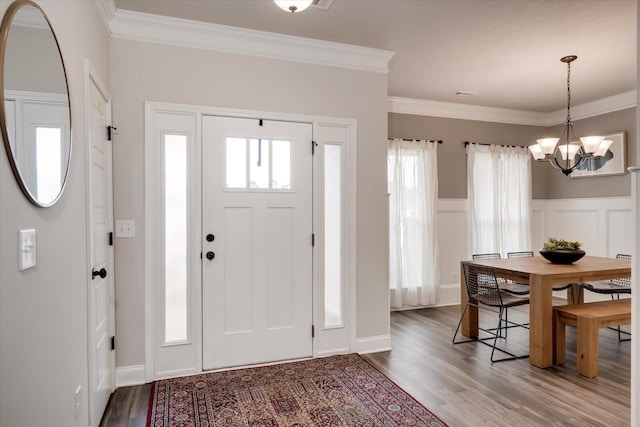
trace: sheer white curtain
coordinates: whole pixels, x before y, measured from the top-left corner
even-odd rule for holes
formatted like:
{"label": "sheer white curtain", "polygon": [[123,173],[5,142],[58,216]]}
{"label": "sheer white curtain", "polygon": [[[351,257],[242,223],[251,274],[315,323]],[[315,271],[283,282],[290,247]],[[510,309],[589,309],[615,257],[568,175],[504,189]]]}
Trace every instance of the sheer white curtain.
{"label": "sheer white curtain", "polygon": [[395,139],[389,142],[388,153],[388,181],[390,196],[390,302],[391,308],[436,304],[439,286],[439,261],[437,237],[437,204],[438,200],[437,163],[437,143],[429,141],[406,141]]}
{"label": "sheer white curtain", "polygon": [[504,257],[507,252],[531,250],[530,230],[531,226],[531,169],[530,156],[526,147],[509,147],[494,145],[468,144],[467,149],[467,185],[470,217],[471,245],[472,253],[487,253],[500,252]]}

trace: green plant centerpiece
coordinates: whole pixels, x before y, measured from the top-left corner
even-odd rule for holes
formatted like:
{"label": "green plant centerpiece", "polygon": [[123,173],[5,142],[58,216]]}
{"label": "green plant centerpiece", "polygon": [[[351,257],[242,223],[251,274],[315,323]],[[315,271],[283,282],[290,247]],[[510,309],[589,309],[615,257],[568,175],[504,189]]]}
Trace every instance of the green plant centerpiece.
{"label": "green plant centerpiece", "polygon": [[582,258],[586,254],[584,250],[581,250],[581,243],[577,241],[568,241],[554,238],[550,238],[543,246],[543,249],[540,250],[540,254],[546,259],[555,264],[570,264]]}

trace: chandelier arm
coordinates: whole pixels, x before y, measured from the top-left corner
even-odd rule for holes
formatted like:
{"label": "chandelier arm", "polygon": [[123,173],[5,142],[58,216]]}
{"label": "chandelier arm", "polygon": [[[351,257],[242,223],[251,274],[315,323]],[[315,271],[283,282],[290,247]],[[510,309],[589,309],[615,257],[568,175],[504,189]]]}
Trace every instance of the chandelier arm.
{"label": "chandelier arm", "polygon": [[545,159],[552,167],[558,170],[562,170],[564,169],[560,166],[555,157],[547,159]]}
{"label": "chandelier arm", "polygon": [[573,137],[573,140],[577,141],[579,145],[582,145],[579,138],[577,136],[573,127],[573,125],[570,121],[567,126],[569,130],[567,132],[567,141],[568,143],[571,136]]}
{"label": "chandelier arm", "polygon": [[551,165],[560,170],[564,174],[568,176],[572,171],[573,173],[573,168],[569,168],[567,163],[567,167],[561,165],[557,157],[553,157],[549,160],[551,161]]}
{"label": "chandelier arm", "polygon": [[580,155],[580,159],[576,164],[576,165],[572,167],[572,170],[575,169],[579,168],[587,162],[592,156],[588,155]]}

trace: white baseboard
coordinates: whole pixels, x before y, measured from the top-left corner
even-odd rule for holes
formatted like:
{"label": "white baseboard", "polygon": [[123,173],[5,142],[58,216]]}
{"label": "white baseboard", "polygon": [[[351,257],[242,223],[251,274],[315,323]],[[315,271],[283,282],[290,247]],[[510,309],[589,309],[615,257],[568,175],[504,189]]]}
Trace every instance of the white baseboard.
{"label": "white baseboard", "polygon": [[380,335],[382,336],[377,336],[362,338],[357,339],[356,344],[356,349],[357,353],[362,354],[372,353],[391,350],[391,339],[390,335]]}
{"label": "white baseboard", "polygon": [[435,306],[447,306],[460,304],[461,301],[460,296],[460,283],[452,283],[448,284],[442,284],[440,287],[439,303]]}
{"label": "white baseboard", "polygon": [[116,367],[116,387],[123,387],[128,386],[145,384],[145,365],[136,365],[132,366]]}
{"label": "white baseboard", "polygon": [[341,349],[337,349],[318,352],[317,353],[315,357],[315,358],[330,357],[328,356],[340,355],[349,354],[350,352],[349,348],[345,348]]}

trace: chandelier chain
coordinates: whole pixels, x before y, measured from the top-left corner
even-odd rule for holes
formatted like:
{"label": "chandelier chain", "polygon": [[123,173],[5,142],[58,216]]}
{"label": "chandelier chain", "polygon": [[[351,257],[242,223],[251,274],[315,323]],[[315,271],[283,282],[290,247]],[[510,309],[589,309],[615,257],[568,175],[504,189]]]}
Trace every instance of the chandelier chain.
{"label": "chandelier chain", "polygon": [[570,62],[567,62],[567,123],[571,123],[570,110],[571,101],[570,84]]}

